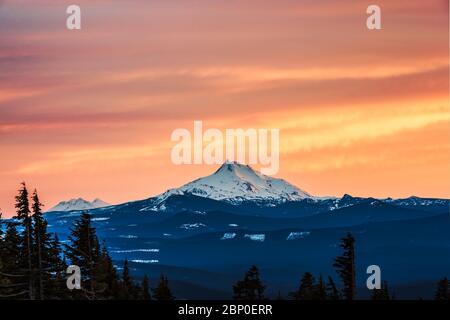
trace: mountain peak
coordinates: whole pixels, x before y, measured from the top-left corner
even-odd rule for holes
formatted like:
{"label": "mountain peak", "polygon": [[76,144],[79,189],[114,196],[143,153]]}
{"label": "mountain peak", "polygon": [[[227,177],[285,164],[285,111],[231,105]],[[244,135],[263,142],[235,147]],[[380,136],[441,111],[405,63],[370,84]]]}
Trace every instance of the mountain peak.
{"label": "mountain peak", "polygon": [[262,178],[267,177],[256,171],[248,165],[242,164],[235,161],[227,161],[220,166],[220,167],[213,175],[217,176],[224,175],[224,176],[228,175],[232,175],[237,176],[237,177],[242,179],[257,178]]}
{"label": "mountain peak", "polygon": [[68,200],[59,202],[58,204],[48,210],[47,212],[60,211],[68,211],[87,210],[104,207],[109,206],[110,206],[110,204],[105,202],[101,199],[97,198],[90,202],[82,198],[75,198]]}
{"label": "mountain peak", "polygon": [[238,168],[249,167],[248,165],[242,164],[236,161],[234,161],[226,160],[217,170],[215,173],[225,170],[232,171]]}
{"label": "mountain peak", "polygon": [[191,194],[216,200],[223,200],[231,202],[240,202],[248,200],[275,201],[281,202],[286,201],[299,200],[312,197],[311,195],[282,179],[273,178],[260,173],[248,165],[233,161],[227,160],[211,175],[197,179],[177,189],[173,189],[159,196],[166,197],[171,194]]}

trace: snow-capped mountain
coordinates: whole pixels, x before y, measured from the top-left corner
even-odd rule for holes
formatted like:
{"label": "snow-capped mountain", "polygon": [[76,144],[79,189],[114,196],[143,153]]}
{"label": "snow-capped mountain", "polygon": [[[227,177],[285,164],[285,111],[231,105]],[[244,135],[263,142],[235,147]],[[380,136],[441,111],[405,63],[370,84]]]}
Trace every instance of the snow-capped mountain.
{"label": "snow-capped mountain", "polygon": [[274,178],[264,175],[254,170],[248,165],[227,161],[214,173],[208,176],[197,179],[184,185],[179,188],[169,190],[157,197],[161,201],[172,195],[177,195],[190,194],[215,200],[221,200],[235,203],[246,201],[273,201],[277,202],[294,201],[309,198],[313,198],[311,195],[282,179]]}
{"label": "snow-capped mountain", "polygon": [[95,199],[91,202],[81,198],[76,198],[78,199],[71,199],[67,201],[62,201],[60,202],[56,205],[48,210],[47,212],[60,211],[86,210],[104,207],[110,206],[111,204],[105,202],[100,199]]}

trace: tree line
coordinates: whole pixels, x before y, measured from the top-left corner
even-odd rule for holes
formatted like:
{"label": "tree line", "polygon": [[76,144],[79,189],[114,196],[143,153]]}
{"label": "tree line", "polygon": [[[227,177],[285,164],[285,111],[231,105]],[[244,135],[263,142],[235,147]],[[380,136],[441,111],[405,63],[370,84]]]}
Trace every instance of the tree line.
{"label": "tree line", "polygon": [[[355,240],[350,232],[341,241],[340,247],[343,249],[343,253],[335,259],[333,265],[342,283],[342,288],[339,289],[331,276],[326,277],[326,281],[321,274],[317,280],[312,273],[308,272],[304,273],[296,290],[290,292],[287,298],[295,300],[354,300],[356,296],[355,248]],[[259,271],[256,266],[252,266],[246,273],[244,279],[233,286],[234,295],[234,299],[241,300],[263,300],[266,287],[260,279]],[[385,281],[379,289],[373,289],[372,300],[389,300],[393,298]],[[278,299],[285,299],[279,293]]]}
{"label": "tree line", "polygon": [[[123,270],[120,276],[114,265],[105,243],[100,244],[89,214],[83,213],[71,228],[67,244],[60,244],[57,234],[48,232],[48,224],[43,214],[42,206],[36,189],[30,196],[24,182],[15,199],[16,214],[11,221],[3,222],[0,215],[0,299],[27,299],[31,300],[76,299],[110,299],[169,300],[174,299],[169,287],[167,278],[162,274],[155,289],[150,289],[149,278],[145,275],[140,283],[132,279],[127,259],[123,264]],[[66,282],[68,277],[65,273],[69,263],[78,266],[81,271],[81,290],[68,290]]]}
{"label": "tree line", "polygon": [[[304,273],[296,290],[290,292],[288,298],[296,300],[353,300],[357,298],[356,285],[355,248],[355,240],[352,234],[349,233],[341,239],[340,246],[342,250],[342,254],[334,259],[333,266],[340,279],[343,287],[339,289],[331,276],[325,281],[322,275],[316,280],[312,273],[308,272]],[[244,279],[236,283],[233,287],[234,299],[241,300],[261,300],[265,299],[264,292],[266,287],[260,278],[259,270],[256,266],[252,266],[246,273]],[[374,300],[392,300],[396,297],[390,290],[387,281],[381,282],[380,289],[373,289],[371,299]],[[450,300],[450,284],[448,278],[443,278],[437,284],[437,288],[435,294],[435,300]],[[283,299],[280,293],[277,299]]]}
{"label": "tree line", "polygon": [[[15,200],[16,215],[10,220],[3,222],[0,215],[0,299],[23,299],[36,300],[79,299],[162,300],[171,300],[176,299],[170,290],[168,277],[161,275],[156,287],[151,290],[149,278],[146,274],[140,282],[133,279],[126,259],[123,263],[123,268],[120,274],[115,266],[104,242],[100,243],[89,214],[83,213],[71,228],[67,243],[63,244],[59,241],[57,234],[48,232],[48,224],[43,214],[42,206],[36,189],[30,197],[25,183],[22,183]],[[333,265],[342,283],[339,289],[331,275],[325,278],[321,275],[316,279],[312,273],[305,271],[296,290],[290,292],[287,298],[297,300],[352,300],[356,298],[355,239],[349,232],[341,241],[340,246],[343,251],[334,261]],[[266,299],[265,293],[266,287],[261,280],[258,266],[251,266],[242,279],[233,285],[233,298],[237,300],[259,300]],[[69,290],[66,283],[67,279],[66,270],[69,264],[78,266],[81,271],[81,290]],[[450,300],[450,286],[448,278],[444,278],[438,282],[435,299],[440,300]],[[389,289],[387,282],[383,282],[380,289],[373,289],[372,300],[389,300],[394,298]],[[279,293],[278,299],[284,299]]]}

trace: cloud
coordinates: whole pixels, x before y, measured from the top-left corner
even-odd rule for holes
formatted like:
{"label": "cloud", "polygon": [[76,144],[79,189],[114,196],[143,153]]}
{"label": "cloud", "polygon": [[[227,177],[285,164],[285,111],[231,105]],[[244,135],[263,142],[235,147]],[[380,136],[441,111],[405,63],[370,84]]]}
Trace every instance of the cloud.
{"label": "cloud", "polygon": [[[365,25],[367,1],[304,0],[300,1],[220,0],[129,1],[81,0],[83,28],[80,32],[69,32],[65,27],[65,3],[46,0],[3,1],[0,11],[0,148],[2,156],[0,196],[2,207],[7,208],[18,179],[31,180],[49,193],[55,202],[68,193],[94,193],[103,187],[108,190],[105,198],[125,200],[150,194],[209,172],[209,168],[173,168],[168,159],[169,139],[172,129],[191,126],[193,120],[200,119],[209,127],[225,128],[248,127],[281,128],[283,157],[287,159],[281,169],[301,187],[319,193],[336,193],[342,189],[378,194],[387,188],[381,182],[394,186],[388,191],[411,192],[413,179],[426,181],[416,190],[430,190],[430,194],[443,194],[445,174],[450,170],[443,167],[448,136],[443,130],[431,130],[448,124],[448,0],[381,0],[383,28],[380,32],[369,32]],[[113,184],[113,179],[133,185],[133,191],[123,190]],[[388,168],[375,175],[368,172],[384,165]],[[60,181],[77,180],[68,187]],[[419,140],[422,146],[410,146]],[[438,140],[440,148],[431,147]],[[350,181],[339,186],[336,181]]]}

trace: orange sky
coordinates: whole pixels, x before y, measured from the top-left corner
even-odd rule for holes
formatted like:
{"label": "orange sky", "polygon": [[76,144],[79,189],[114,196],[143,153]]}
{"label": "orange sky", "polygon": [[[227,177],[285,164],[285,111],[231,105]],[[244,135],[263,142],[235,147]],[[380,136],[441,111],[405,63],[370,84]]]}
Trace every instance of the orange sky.
{"label": "orange sky", "polygon": [[[14,194],[23,180],[32,188],[37,187],[47,208],[62,200],[80,196],[90,200],[97,196],[113,204],[148,197],[215,171],[216,166],[174,166],[170,160],[170,133],[177,128],[192,128],[194,120],[201,120],[208,128],[279,128],[281,141],[280,176],[314,195],[340,195],[347,193],[360,196],[391,197],[421,196],[450,198],[449,70],[448,0],[320,0],[174,0],[144,1],[80,0],[74,1],[0,0],[0,207],[8,216],[14,212]],[[82,31],[68,31],[65,26],[65,8],[74,2],[82,7]],[[377,3],[382,9],[382,30],[370,31],[366,28],[366,7]]]}

